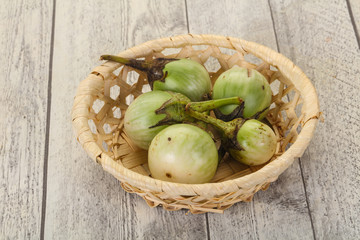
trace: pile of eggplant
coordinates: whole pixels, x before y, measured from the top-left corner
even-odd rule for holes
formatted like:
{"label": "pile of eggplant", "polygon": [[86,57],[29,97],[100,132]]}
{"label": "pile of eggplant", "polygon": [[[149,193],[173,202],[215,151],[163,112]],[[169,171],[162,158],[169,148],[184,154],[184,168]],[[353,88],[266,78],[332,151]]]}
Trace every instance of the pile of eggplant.
{"label": "pile of eggplant", "polygon": [[[208,73],[204,66],[190,59],[157,58],[150,61],[131,59],[127,59],[112,55],[103,55],[100,59],[118,62],[146,73],[148,82],[152,90],[137,97],[129,106],[124,117],[124,130],[131,140],[139,147],[148,151],[148,164],[152,177],[166,181],[181,183],[196,184],[209,182],[214,176],[220,161],[226,151],[232,158],[244,164],[251,166],[263,164],[270,160],[274,154],[276,149],[277,139],[271,127],[263,122],[271,104],[272,92],[268,82],[262,74],[255,70],[235,66],[224,72],[217,78],[213,87]],[[220,148],[216,147],[213,133],[210,129],[214,129],[221,140]]]}

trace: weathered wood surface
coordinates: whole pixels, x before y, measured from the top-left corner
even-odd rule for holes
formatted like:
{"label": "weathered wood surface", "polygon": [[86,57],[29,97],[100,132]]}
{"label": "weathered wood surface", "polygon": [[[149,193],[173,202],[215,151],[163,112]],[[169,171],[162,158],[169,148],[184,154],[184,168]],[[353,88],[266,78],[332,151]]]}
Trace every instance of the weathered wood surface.
{"label": "weathered wood surface", "polygon": [[301,160],[302,167],[311,215],[316,239],[358,239],[360,231],[360,191],[358,187],[360,183],[359,171],[360,167],[360,144],[359,103],[360,78],[359,80],[360,51],[355,37],[346,2],[329,0],[315,1],[297,1],[270,1],[273,13],[280,51],[300,66],[313,82],[319,95],[320,107],[324,114],[325,122],[318,125],[314,138]]}
{"label": "weathered wood surface", "polygon": [[43,188],[43,176],[47,112],[48,81],[52,15],[52,1],[39,1],[30,2],[2,1],[0,12],[0,70],[1,74],[0,81],[1,90],[0,99],[0,202],[0,239],[25,239],[32,238],[36,239],[40,237]]}
{"label": "weathered wood surface", "polygon": [[[232,239],[236,236],[240,239],[313,239],[313,233],[306,200],[302,178],[298,161],[295,161],[293,165],[273,183],[267,191],[257,193],[254,197],[252,203],[240,203],[235,205],[229,209],[222,215],[212,214],[208,214],[210,235],[210,239]],[[241,5],[238,1],[220,1],[208,4],[208,1],[187,1],[188,5],[189,27],[191,33],[200,33],[217,34],[242,38],[251,41],[257,42],[276,50],[277,46],[275,34],[272,21],[270,8],[267,0],[257,1],[241,1]],[[205,9],[200,6],[206,6]]]}
{"label": "weathered wood surface", "polygon": [[[1,64],[2,77],[0,81],[3,92],[0,97],[2,112],[0,116],[0,129],[2,133],[0,143],[0,239],[39,239],[43,230],[45,239],[299,239],[357,239],[360,233],[360,191],[358,187],[360,183],[360,133],[358,100],[360,65],[359,35],[360,3],[356,0],[343,0],[297,1],[293,0],[229,1],[216,2],[202,1],[100,1],[90,0],[85,4],[72,1],[56,1],[54,45],[50,47],[53,10],[53,1],[7,2],[0,10]],[[222,214],[185,215],[186,211],[168,212],[160,208],[150,209],[138,195],[126,193],[120,186],[119,182],[90,159],[75,140],[72,131],[70,113],[77,86],[99,62],[98,57],[104,53],[116,53],[134,45],[156,38],[187,33],[188,29],[193,33],[207,33],[234,36],[257,42],[278,50],[301,67],[313,82],[317,90],[325,122],[318,125],[312,142],[302,158],[298,160],[273,183],[267,191],[257,193],[251,203],[238,203]],[[50,128],[48,143],[46,131],[48,113]],[[51,108],[48,108],[48,89],[51,94]],[[46,200],[43,206],[43,187],[45,187]],[[53,66],[49,63],[53,48]],[[44,166],[46,171],[43,184]]]}
{"label": "weathered wood surface", "polygon": [[82,149],[79,143],[75,141],[70,120],[70,114],[76,89],[80,81],[84,79],[94,67],[100,64],[99,55],[106,53],[117,53],[145,41],[174,34],[182,34],[187,33],[185,3],[178,1],[128,1],[121,2],[115,1],[88,1],[86,5],[81,2],[67,1],[58,2],[56,8],[54,54],[52,91],[52,98],[49,153],[45,239],[204,239],[206,234],[206,222],[205,215],[193,215],[185,216],[186,211],[174,212],[168,212],[160,208],[156,209],[149,208],[143,199],[135,195],[126,193],[120,186],[119,181],[109,174],[105,173],[101,167],[90,159]]}

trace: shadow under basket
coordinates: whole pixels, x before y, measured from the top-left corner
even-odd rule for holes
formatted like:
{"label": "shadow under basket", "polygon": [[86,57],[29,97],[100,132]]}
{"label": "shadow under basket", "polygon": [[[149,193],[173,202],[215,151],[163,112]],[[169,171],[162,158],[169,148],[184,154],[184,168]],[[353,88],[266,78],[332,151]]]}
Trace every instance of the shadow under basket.
{"label": "shadow under basket", "polygon": [[240,201],[250,201],[255,193],[261,189],[265,190],[283,172],[293,163],[294,159],[302,156],[312,137],[320,114],[318,100],[315,89],[303,72],[288,59],[282,55],[266,47],[256,43],[229,37],[209,35],[187,35],[160,39],[147,42],[120,53],[119,56],[126,58],[151,59],[159,57],[176,58],[190,58],[204,65],[210,74],[213,85],[221,73],[231,68],[235,65],[257,70],[263,74],[269,82],[273,93],[271,106],[267,116],[278,138],[276,153],[269,162],[261,166],[251,167],[242,164],[227,157],[222,160],[215,176],[210,183],[202,184],[182,184],[163,181],[151,178],[147,162],[147,151],[142,150],[135,146],[123,130],[123,117],[128,106],[133,99],[150,90],[145,74],[121,64],[112,62],[106,62],[95,68],[87,78],[81,82],[77,90],[72,111],[72,122],[78,140],[91,158],[102,165],[103,169],[121,181],[121,185],[127,192],[139,194],[151,208],[160,205],[165,209],[170,210],[189,209],[191,213],[215,212],[220,213]]}

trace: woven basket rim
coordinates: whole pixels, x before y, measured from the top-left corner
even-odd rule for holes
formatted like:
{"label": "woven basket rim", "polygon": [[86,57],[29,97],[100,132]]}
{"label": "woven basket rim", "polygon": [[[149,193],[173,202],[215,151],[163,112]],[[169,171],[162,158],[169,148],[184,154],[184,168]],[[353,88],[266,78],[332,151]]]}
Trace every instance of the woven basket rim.
{"label": "woven basket rim", "polygon": [[[153,50],[165,48],[179,48],[188,45],[211,45],[225,48],[234,49],[241,52],[250,53],[255,56],[266,61],[277,68],[287,78],[293,80],[292,82],[303,98],[304,119],[301,130],[295,142],[280,156],[257,171],[242,177],[221,182],[198,184],[188,184],[168,182],[152,178],[133,171],[124,167],[111,158],[107,153],[102,151],[100,147],[87,147],[90,145],[83,145],[83,147],[91,157],[103,166],[104,170],[127,181],[136,187],[158,192],[165,192],[177,188],[176,194],[185,194],[192,192],[198,195],[211,192],[211,195],[216,196],[226,194],[240,188],[244,189],[266,182],[275,181],[279,175],[289,167],[293,162],[295,158],[301,157],[311,140],[320,115],[318,99],[315,89],[311,82],[298,66],[283,55],[267,47],[257,43],[238,38],[216,35],[201,35],[187,34],[148,41],[128,49],[118,54],[119,56],[133,58],[152,52]],[[112,62],[107,62],[101,65],[106,67],[109,74],[122,64]],[[90,129],[78,129],[78,125],[73,123],[77,117],[73,114],[72,119],[75,132],[78,137],[83,131],[90,131]],[[82,117],[81,121],[86,121],[90,118]],[[95,139],[91,139],[87,141],[96,143]],[[84,81],[83,79],[78,88],[80,88]],[[73,108],[72,114],[76,107],[75,102]]]}

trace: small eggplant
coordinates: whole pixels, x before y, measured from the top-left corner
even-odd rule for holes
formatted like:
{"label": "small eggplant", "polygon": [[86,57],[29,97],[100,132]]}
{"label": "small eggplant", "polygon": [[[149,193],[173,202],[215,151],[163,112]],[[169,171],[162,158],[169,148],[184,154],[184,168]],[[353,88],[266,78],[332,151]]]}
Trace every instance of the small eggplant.
{"label": "small eggplant", "polygon": [[218,164],[218,155],[216,146],[210,135],[200,128],[189,124],[177,124],[168,127],[157,134],[151,143],[148,154],[148,164],[152,177],[162,180],[172,182],[192,184],[197,184],[209,182],[215,174]]}
{"label": "small eggplant", "polygon": [[225,121],[230,121],[236,118],[252,118],[260,120],[266,116],[269,107],[271,103],[272,96],[272,92],[269,84],[265,77],[260,73],[258,71],[235,66],[221,74],[216,81],[213,88],[212,99],[218,99],[237,96],[244,100],[244,105],[241,106],[231,105],[224,106],[214,111],[217,117]]}
{"label": "small eggplant", "polygon": [[171,91],[181,93],[186,96],[192,101],[200,101],[204,96],[210,92],[211,88],[211,83],[209,75],[206,69],[202,65],[195,61],[190,59],[161,58],[157,58],[150,61],[131,59],[126,59],[118,56],[110,55],[104,55],[99,59],[105,60],[109,60],[121,63],[144,72],[147,74],[148,81],[152,90],[156,90]]}
{"label": "small eggplant", "polygon": [[257,120],[253,119],[247,120],[239,118],[233,120],[229,122],[225,122],[200,112],[193,111],[192,109],[187,109],[188,114],[192,117],[209,124],[213,125],[222,135],[222,142],[225,148],[233,158],[242,163],[252,166],[259,165],[267,162],[274,155],[276,148],[277,140],[275,135],[271,128],[265,124]]}
{"label": "small eggplant", "polygon": [[173,96],[172,94],[164,91],[152,91],[143,94],[136,98],[129,106],[125,113],[124,122],[124,129],[126,133],[134,143],[134,144],[143,149],[148,149],[152,139],[154,138],[157,133],[166,128],[166,125],[149,128],[156,124],[160,121],[166,116],[162,115],[157,115],[154,110],[158,109],[165,102],[172,98]]}

